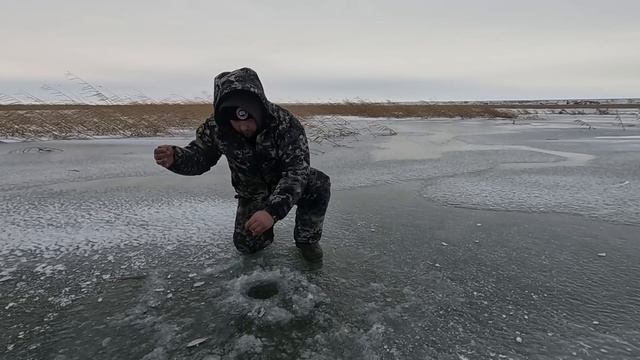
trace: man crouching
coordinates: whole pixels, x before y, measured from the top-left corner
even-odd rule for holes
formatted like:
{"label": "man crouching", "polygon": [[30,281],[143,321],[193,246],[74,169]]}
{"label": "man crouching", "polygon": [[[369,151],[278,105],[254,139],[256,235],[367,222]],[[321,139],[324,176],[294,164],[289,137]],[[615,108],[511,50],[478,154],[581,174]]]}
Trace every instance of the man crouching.
{"label": "man crouching", "polygon": [[330,198],[330,178],[322,172],[311,167],[307,138],[301,122],[285,109],[267,100],[257,74],[252,69],[243,68],[230,72],[224,72],[216,76],[214,84],[214,113],[198,128],[196,138],[185,147],[166,145],[158,146],[153,153],[156,163],[176,173],[184,175],[200,175],[216,164],[223,154],[227,158],[238,203],[233,240],[236,247],[241,253],[253,253],[264,248],[273,242],[273,225],[287,215],[293,206],[297,205],[294,234],[295,243],[307,261],[321,261],[323,254],[319,242],[321,238],[324,218]]}

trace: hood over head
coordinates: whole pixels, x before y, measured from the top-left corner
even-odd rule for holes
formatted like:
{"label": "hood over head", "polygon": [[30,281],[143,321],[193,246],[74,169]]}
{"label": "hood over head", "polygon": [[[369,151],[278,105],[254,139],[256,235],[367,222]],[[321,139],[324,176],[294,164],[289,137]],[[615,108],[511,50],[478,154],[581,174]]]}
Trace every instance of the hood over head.
{"label": "hood over head", "polygon": [[[214,99],[213,103],[215,116],[223,107],[232,106],[238,106],[238,101],[246,100],[249,105],[246,109],[250,113],[252,109],[255,112],[263,111],[263,115],[267,115],[271,105],[266,97],[260,80],[256,72],[247,67],[227,72],[223,72],[216,76],[214,80]],[[267,117],[262,115],[263,121]],[[259,104],[263,107],[258,110]],[[252,114],[251,115],[257,116],[261,114]]]}

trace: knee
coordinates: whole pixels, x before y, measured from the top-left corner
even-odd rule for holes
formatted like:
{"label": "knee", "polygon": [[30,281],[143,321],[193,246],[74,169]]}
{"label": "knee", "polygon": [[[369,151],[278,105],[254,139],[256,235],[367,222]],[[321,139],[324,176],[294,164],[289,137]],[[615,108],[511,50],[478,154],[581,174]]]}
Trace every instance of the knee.
{"label": "knee", "polygon": [[308,192],[318,194],[330,194],[331,185],[331,181],[329,176],[322,172],[314,169],[311,176],[308,184],[307,185]]}
{"label": "knee", "polygon": [[234,238],[233,241],[234,245],[239,252],[245,254],[250,254],[256,252],[250,245],[246,238],[243,236],[239,234],[234,234]]}
{"label": "knee", "polygon": [[317,170],[316,171],[316,181],[323,186],[330,187],[330,182],[331,184],[330,178],[328,175],[321,171]]}
{"label": "knee", "polygon": [[270,245],[273,241],[273,233],[271,229],[264,234],[258,237],[251,237],[247,235],[240,232],[236,232],[233,239],[234,245],[238,251],[244,254],[250,254],[255,253],[261,250]]}

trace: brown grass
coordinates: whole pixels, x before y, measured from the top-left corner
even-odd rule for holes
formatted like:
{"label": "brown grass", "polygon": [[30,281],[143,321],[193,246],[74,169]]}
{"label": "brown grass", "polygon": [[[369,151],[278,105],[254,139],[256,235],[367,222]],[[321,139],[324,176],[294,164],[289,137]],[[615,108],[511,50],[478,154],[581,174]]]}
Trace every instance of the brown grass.
{"label": "brown grass", "polygon": [[500,118],[513,118],[514,114],[505,110],[499,110],[491,106],[479,105],[450,105],[412,104],[380,103],[349,102],[343,103],[303,104],[282,104],[295,114],[301,117],[308,117],[320,115],[351,116],[357,116],[375,118],[406,118],[410,117],[423,118],[453,118],[457,117],[468,118],[477,117]]}
{"label": "brown grass", "polygon": [[30,105],[14,105],[0,106],[0,137],[35,138],[78,138],[98,136],[151,136],[169,134],[172,128],[196,128],[211,113],[211,106],[206,104],[191,105],[173,104],[159,105]]}
{"label": "brown grass", "polygon": [[[170,134],[172,129],[194,129],[212,112],[211,104],[132,104],[130,105],[0,105],[0,137],[33,138],[76,138],[113,135],[118,136],[152,136]],[[466,118],[477,117],[514,117],[512,113],[505,110],[498,110],[490,106],[474,105],[405,105],[389,103],[331,103],[327,104],[282,104],[303,120],[315,116],[356,116],[376,118],[395,118],[418,117],[422,118],[443,117],[451,118],[458,117]]]}

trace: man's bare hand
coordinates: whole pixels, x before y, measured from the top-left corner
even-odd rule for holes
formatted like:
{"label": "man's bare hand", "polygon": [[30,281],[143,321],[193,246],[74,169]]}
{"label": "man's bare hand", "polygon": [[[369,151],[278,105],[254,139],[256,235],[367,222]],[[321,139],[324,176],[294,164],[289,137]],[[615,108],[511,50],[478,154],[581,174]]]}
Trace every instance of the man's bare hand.
{"label": "man's bare hand", "polygon": [[265,210],[262,210],[255,213],[245,224],[245,228],[255,236],[260,236],[266,231],[273,227],[274,223],[273,217]]}
{"label": "man's bare hand", "polygon": [[174,161],[174,150],[172,145],[159,145],[154,151],[154,158],[157,164],[166,168],[170,168]]}

